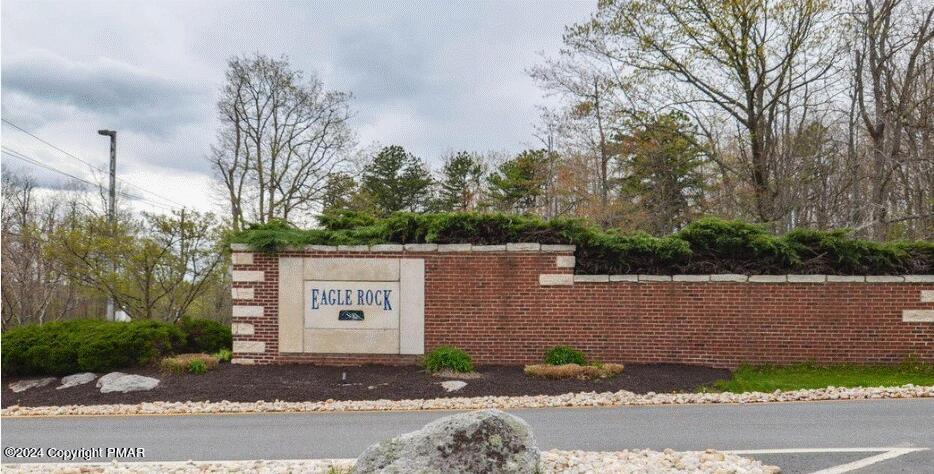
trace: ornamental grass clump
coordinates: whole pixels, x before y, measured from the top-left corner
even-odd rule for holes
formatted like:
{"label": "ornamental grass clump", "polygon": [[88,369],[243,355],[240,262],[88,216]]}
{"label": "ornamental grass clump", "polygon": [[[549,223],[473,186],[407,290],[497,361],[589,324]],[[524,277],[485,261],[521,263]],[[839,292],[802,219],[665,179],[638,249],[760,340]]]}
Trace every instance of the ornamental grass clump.
{"label": "ornamental grass clump", "polygon": [[165,372],[180,374],[186,373],[197,374],[202,374],[217,367],[219,360],[215,357],[207,354],[199,353],[191,353],[187,354],[180,354],[175,356],[163,358],[160,362],[160,369]]}
{"label": "ornamental grass clump", "polygon": [[525,366],[524,373],[529,376],[553,379],[560,379],[575,378],[585,380],[612,377],[622,372],[625,367],[621,364],[605,364],[599,363],[589,364],[584,353],[570,346],[562,345],[552,347],[546,351],[543,364],[537,364]]}
{"label": "ornamental grass clump", "polygon": [[524,369],[524,373],[529,376],[546,378],[551,379],[562,379],[575,378],[583,380],[600,379],[612,377],[622,373],[624,369],[624,365],[611,363],[605,364],[583,365],[572,363],[560,365],[542,364],[527,365]]}
{"label": "ornamental grass clump", "polygon": [[467,352],[458,348],[451,346],[439,346],[428,353],[425,358],[425,368],[430,373],[434,373],[443,370],[447,370],[458,373],[468,373],[473,372],[474,367],[471,358]]}

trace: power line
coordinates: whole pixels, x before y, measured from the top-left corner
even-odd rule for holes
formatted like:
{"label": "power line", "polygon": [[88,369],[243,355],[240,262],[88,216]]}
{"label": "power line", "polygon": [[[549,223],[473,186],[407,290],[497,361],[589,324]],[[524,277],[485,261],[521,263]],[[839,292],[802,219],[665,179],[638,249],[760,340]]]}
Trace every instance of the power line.
{"label": "power line", "polygon": [[[21,132],[26,134],[40,142],[84,164],[93,169],[105,174],[105,172],[102,168],[92,164],[73,154],[47,141],[12,122],[4,118],[0,118],[0,121],[9,125]],[[145,188],[118,177],[117,179],[127,185],[136,188],[141,191],[173,204],[177,206],[169,206],[170,209],[179,208],[185,208],[185,205],[162,195],[149,190]],[[167,207],[163,205],[162,207]]]}
{"label": "power line", "polygon": [[4,145],[2,152],[6,155],[34,165],[42,168],[65,176],[92,186],[98,187],[100,183],[94,183],[85,179],[78,177],[44,164],[35,159],[31,158],[5,146]]}
{"label": "power line", "polygon": [[[93,187],[101,187],[101,183],[95,183],[71,174],[46,164],[38,160],[6,146],[2,146],[2,153],[30,164],[84,183]],[[132,194],[122,191],[117,191],[118,194],[128,199],[140,201],[164,209],[171,210],[176,209],[167,205],[149,200],[141,196]]]}

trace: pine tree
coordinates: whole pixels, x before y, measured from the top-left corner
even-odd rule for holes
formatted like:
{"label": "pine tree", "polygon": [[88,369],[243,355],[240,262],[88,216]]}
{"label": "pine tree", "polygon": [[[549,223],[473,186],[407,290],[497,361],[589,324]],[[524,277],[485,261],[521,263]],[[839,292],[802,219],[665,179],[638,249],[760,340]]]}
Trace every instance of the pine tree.
{"label": "pine tree", "polygon": [[433,182],[429,171],[422,160],[407,152],[400,146],[389,146],[382,149],[364,169],[362,179],[360,192],[367,194],[375,208],[376,214],[385,215],[400,211],[420,212],[424,211],[431,197]]}
{"label": "pine tree", "polygon": [[545,150],[525,150],[514,158],[500,165],[497,171],[488,177],[489,193],[487,204],[494,209],[506,212],[529,213],[534,212],[539,206],[539,202],[544,193],[547,174],[547,155]]}
{"label": "pine tree", "polygon": [[473,209],[479,200],[484,172],[484,167],[479,157],[463,150],[446,159],[442,172],[442,179],[438,186],[438,197],[433,207],[439,211],[467,211]]}

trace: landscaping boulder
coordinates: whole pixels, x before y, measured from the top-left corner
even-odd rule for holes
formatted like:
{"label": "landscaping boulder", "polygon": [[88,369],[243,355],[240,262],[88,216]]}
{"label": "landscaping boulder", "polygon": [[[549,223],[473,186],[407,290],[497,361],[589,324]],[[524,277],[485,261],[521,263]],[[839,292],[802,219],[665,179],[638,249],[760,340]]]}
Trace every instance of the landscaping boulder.
{"label": "landscaping boulder", "polygon": [[55,388],[59,389],[63,389],[72,387],[88,383],[92,381],[96,378],[96,374],[89,372],[85,372],[66,376],[61,379],[61,385]]}
{"label": "landscaping boulder", "polygon": [[448,392],[458,391],[466,386],[467,384],[466,382],[458,380],[451,380],[445,381],[439,384]]}
{"label": "landscaping boulder", "polygon": [[129,374],[107,380],[100,388],[101,393],[119,392],[124,393],[138,391],[146,391],[151,390],[159,384],[159,379],[133,374]]}
{"label": "landscaping boulder", "polygon": [[57,379],[53,377],[49,377],[45,378],[22,380],[9,384],[9,388],[16,393],[22,392],[29,389],[45,386],[55,381]]}
{"label": "landscaping boulder", "polygon": [[444,417],[428,424],[420,430],[402,435],[371,446],[360,455],[354,468],[354,473],[448,473],[452,472],[475,473],[533,473],[538,471],[540,453],[535,444],[534,437],[528,424],[519,418],[495,409],[489,409]]}
{"label": "landscaping boulder", "polygon": [[127,374],[120,372],[112,372],[102,376],[97,382],[96,385],[97,388],[101,388],[107,383],[117,378],[127,375]]}

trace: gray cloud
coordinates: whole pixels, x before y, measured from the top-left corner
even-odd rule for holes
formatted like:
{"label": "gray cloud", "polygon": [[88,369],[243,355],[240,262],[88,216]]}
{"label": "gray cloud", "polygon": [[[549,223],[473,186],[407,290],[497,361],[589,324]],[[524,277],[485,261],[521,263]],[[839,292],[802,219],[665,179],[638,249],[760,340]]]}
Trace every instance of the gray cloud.
{"label": "gray cloud", "polygon": [[84,111],[111,118],[125,128],[164,136],[178,126],[199,119],[197,107],[199,96],[204,96],[205,92],[186,84],[159,76],[117,61],[103,58],[87,62],[72,61],[43,50],[36,50],[5,60],[3,64],[2,85],[5,94],[11,93],[24,95],[38,102],[65,105]]}
{"label": "gray cloud", "polygon": [[[273,56],[288,55],[294,67],[319,76],[327,88],[353,93],[354,124],[363,147],[373,143],[400,144],[436,165],[444,152],[460,149],[517,152],[533,142],[532,129],[541,93],[523,71],[540,60],[536,52],[556,53],[564,25],[585,19],[594,4],[559,0],[491,2],[414,2],[328,1],[313,2],[145,1],[54,1],[5,1],[2,19],[2,114],[68,150],[102,163],[105,145],[93,131],[103,126],[120,130],[120,169],[144,177],[148,171],[157,177],[144,185],[169,196],[195,195],[199,208],[211,205],[207,191],[173,183],[203,182],[210,171],[204,158],[214,138],[216,123],[214,107],[228,57],[258,52]],[[17,137],[4,127],[4,143]],[[13,143],[28,152],[27,143]]]}

